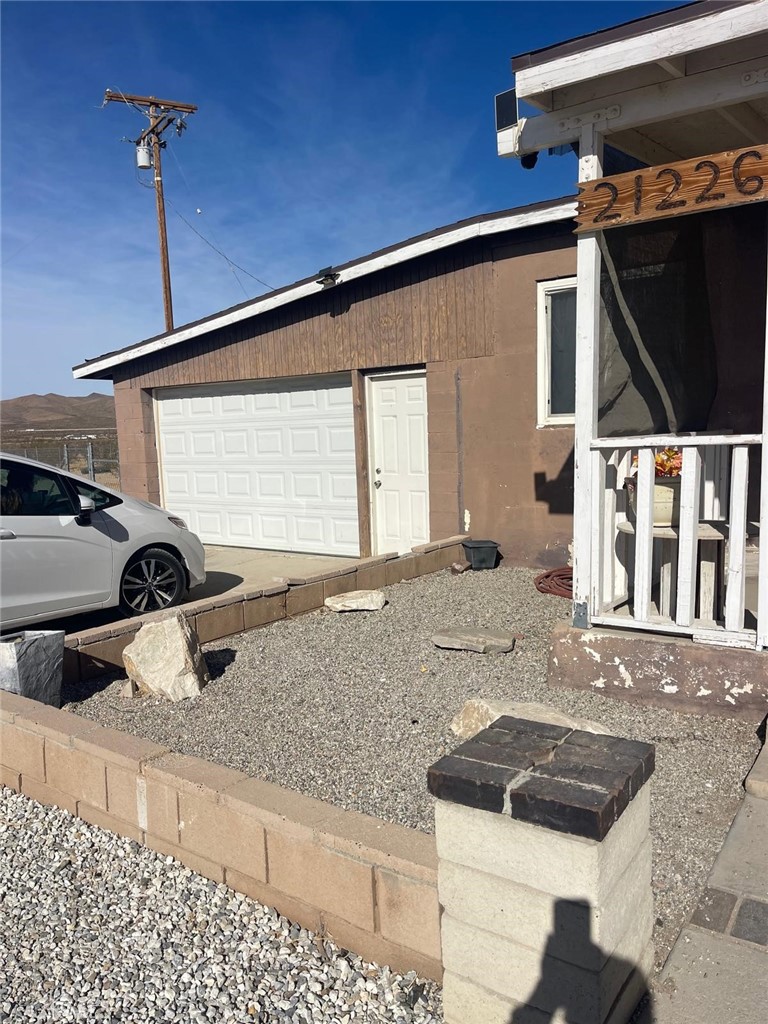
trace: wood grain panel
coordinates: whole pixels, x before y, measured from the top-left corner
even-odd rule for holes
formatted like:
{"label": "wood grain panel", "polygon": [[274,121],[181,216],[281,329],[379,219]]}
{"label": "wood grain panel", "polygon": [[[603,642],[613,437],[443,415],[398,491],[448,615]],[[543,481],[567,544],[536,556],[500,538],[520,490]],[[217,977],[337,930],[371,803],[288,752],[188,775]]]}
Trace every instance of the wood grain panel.
{"label": "wood grain panel", "polygon": [[[471,240],[449,250],[426,255],[380,273],[332,288],[277,310],[160,351],[120,368],[122,377],[144,388],[318,374],[347,370],[365,370],[495,354],[492,332],[492,248],[479,240]],[[505,240],[503,236],[493,239],[496,248]],[[516,248],[516,257],[525,253]]]}

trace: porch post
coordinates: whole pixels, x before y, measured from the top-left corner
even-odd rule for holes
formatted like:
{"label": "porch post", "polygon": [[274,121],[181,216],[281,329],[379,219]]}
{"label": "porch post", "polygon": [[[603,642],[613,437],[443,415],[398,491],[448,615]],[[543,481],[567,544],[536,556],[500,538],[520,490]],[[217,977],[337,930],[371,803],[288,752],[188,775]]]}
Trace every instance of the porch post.
{"label": "porch post", "polygon": [[768,648],[768,281],[766,291],[764,364],[764,380],[762,424],[760,514],[759,558],[758,567],[758,616],[756,646],[758,650]]}
{"label": "porch post", "polygon": [[[599,308],[601,260],[597,232],[580,234],[577,241],[576,374],[575,381],[574,484],[573,597],[573,625],[585,629],[591,625],[592,527],[594,512],[590,447],[597,430],[597,396],[599,345]],[[579,182],[593,180],[601,176],[603,140],[593,124],[582,127],[579,146]],[[596,534],[595,543],[601,542]]]}

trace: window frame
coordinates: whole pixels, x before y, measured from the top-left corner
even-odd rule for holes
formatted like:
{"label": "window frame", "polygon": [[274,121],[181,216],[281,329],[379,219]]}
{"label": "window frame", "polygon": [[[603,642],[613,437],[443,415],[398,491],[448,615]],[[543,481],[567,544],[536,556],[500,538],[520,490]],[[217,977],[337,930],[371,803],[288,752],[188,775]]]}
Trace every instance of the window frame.
{"label": "window frame", "polygon": [[547,308],[547,297],[554,293],[577,289],[577,276],[562,277],[537,282],[537,428],[563,426],[573,426],[575,422],[575,400],[574,413],[554,414],[550,412],[551,358],[551,349]]}

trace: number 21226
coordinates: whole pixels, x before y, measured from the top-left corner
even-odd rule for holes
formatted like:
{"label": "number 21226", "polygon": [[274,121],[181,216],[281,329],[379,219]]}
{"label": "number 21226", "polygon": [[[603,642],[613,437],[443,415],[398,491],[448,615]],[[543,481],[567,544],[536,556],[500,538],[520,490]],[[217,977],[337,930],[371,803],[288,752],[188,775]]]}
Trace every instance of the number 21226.
{"label": "number 21226", "polygon": [[699,157],[665,166],[658,166],[579,184],[580,193],[576,232],[602,230],[628,224],[737,205],[768,198],[768,146]]}

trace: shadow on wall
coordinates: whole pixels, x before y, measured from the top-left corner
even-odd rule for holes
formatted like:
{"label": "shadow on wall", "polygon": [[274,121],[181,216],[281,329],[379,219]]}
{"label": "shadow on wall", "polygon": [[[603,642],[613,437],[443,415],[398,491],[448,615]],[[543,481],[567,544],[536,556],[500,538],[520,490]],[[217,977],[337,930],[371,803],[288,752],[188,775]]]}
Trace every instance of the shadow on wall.
{"label": "shadow on wall", "polygon": [[572,449],[555,477],[548,480],[546,472],[534,472],[534,489],[536,501],[546,503],[549,509],[550,514],[572,515],[574,499],[574,453]]}
{"label": "shadow on wall", "polygon": [[631,1020],[636,1010],[643,1006],[643,1021],[653,1021],[652,999],[645,976],[637,965],[620,957],[607,955],[591,939],[591,905],[585,901],[557,900],[554,905],[553,926],[542,957],[541,976],[525,1005],[518,1007],[509,1018],[508,1024],[548,1024],[562,1011],[567,1024],[582,1024],[586,1021],[601,1022],[613,1018],[611,1013],[620,1008],[616,1022]]}

